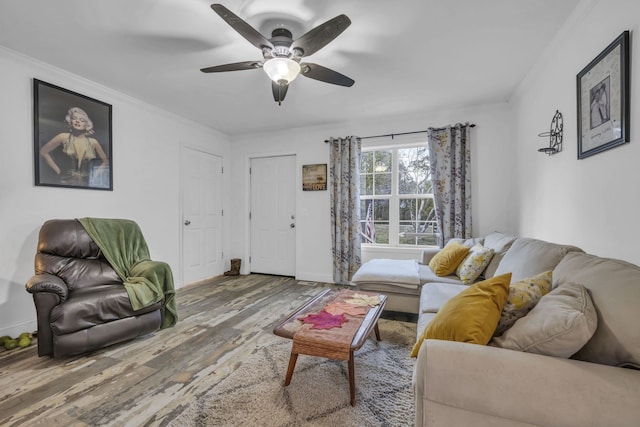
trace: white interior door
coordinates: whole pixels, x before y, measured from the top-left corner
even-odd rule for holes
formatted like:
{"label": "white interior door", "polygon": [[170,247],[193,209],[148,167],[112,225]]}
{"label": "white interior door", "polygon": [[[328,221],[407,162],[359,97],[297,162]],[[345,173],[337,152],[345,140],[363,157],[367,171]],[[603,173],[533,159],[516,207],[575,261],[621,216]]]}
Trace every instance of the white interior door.
{"label": "white interior door", "polygon": [[295,202],[296,160],[295,156],[276,156],[278,157],[255,158],[251,160],[251,204],[250,217],[251,225],[250,229],[251,237],[251,272],[289,276],[295,276],[296,233],[295,226]]}
{"label": "white interior door", "polygon": [[224,269],[223,262],[221,225],[222,221],[222,159],[218,156],[184,146],[182,160],[182,191],[183,199],[182,208],[183,216],[182,220],[183,234],[183,283],[187,284],[222,274]]}

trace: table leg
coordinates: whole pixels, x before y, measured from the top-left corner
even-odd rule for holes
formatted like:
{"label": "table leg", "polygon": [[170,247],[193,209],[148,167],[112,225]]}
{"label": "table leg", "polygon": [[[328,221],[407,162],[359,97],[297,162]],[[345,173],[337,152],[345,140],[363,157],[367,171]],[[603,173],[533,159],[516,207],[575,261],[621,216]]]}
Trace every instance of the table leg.
{"label": "table leg", "polygon": [[292,352],[290,358],[286,375],[284,386],[288,386],[290,383],[296,363],[297,362],[298,354]]}
{"label": "table leg", "polygon": [[381,341],[381,339],[379,329],[377,321],[374,327],[374,331],[376,336],[377,341]]}
{"label": "table leg", "polygon": [[355,407],[355,385],[354,362],[354,352],[350,350],[350,354],[348,362],[349,377],[350,395],[351,405]]}

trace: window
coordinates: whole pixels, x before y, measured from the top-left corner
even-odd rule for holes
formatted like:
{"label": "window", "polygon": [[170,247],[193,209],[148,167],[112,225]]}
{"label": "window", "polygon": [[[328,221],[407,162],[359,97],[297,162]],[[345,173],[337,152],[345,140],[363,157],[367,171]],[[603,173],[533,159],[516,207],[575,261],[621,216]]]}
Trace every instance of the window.
{"label": "window", "polygon": [[423,143],[419,145],[386,147],[371,149],[363,148],[361,165],[360,204],[362,241],[366,244],[397,246],[405,245],[416,246],[436,245],[438,232],[435,216],[427,143]]}

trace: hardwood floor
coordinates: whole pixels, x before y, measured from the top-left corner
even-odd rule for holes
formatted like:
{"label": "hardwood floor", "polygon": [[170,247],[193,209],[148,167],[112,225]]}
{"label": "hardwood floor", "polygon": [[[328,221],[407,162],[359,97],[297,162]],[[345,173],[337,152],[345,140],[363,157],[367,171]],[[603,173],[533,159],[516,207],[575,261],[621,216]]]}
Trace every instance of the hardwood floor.
{"label": "hardwood floor", "polygon": [[337,286],[312,282],[299,282],[292,278],[262,275],[221,277],[176,291],[180,322],[174,327],[86,355],[59,360],[47,357],[39,358],[35,344],[25,349],[8,351],[0,350],[0,426],[28,426],[35,425],[58,426],[163,426],[181,413],[188,404],[203,395],[216,383],[233,371],[252,349],[272,336],[272,328],[276,322],[325,288]]}

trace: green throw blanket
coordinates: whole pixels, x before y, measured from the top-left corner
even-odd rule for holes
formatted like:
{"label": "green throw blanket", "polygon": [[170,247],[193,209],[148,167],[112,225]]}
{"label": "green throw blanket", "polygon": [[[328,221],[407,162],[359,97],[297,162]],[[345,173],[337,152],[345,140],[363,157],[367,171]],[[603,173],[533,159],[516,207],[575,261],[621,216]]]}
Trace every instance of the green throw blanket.
{"label": "green throw blanket", "polygon": [[102,252],[107,260],[123,282],[134,310],[138,310],[155,303],[164,300],[163,329],[175,325],[177,318],[173,277],[169,265],[163,262],[151,261],[147,244],[137,223],[129,220],[90,218],[79,218],[78,220]]}

